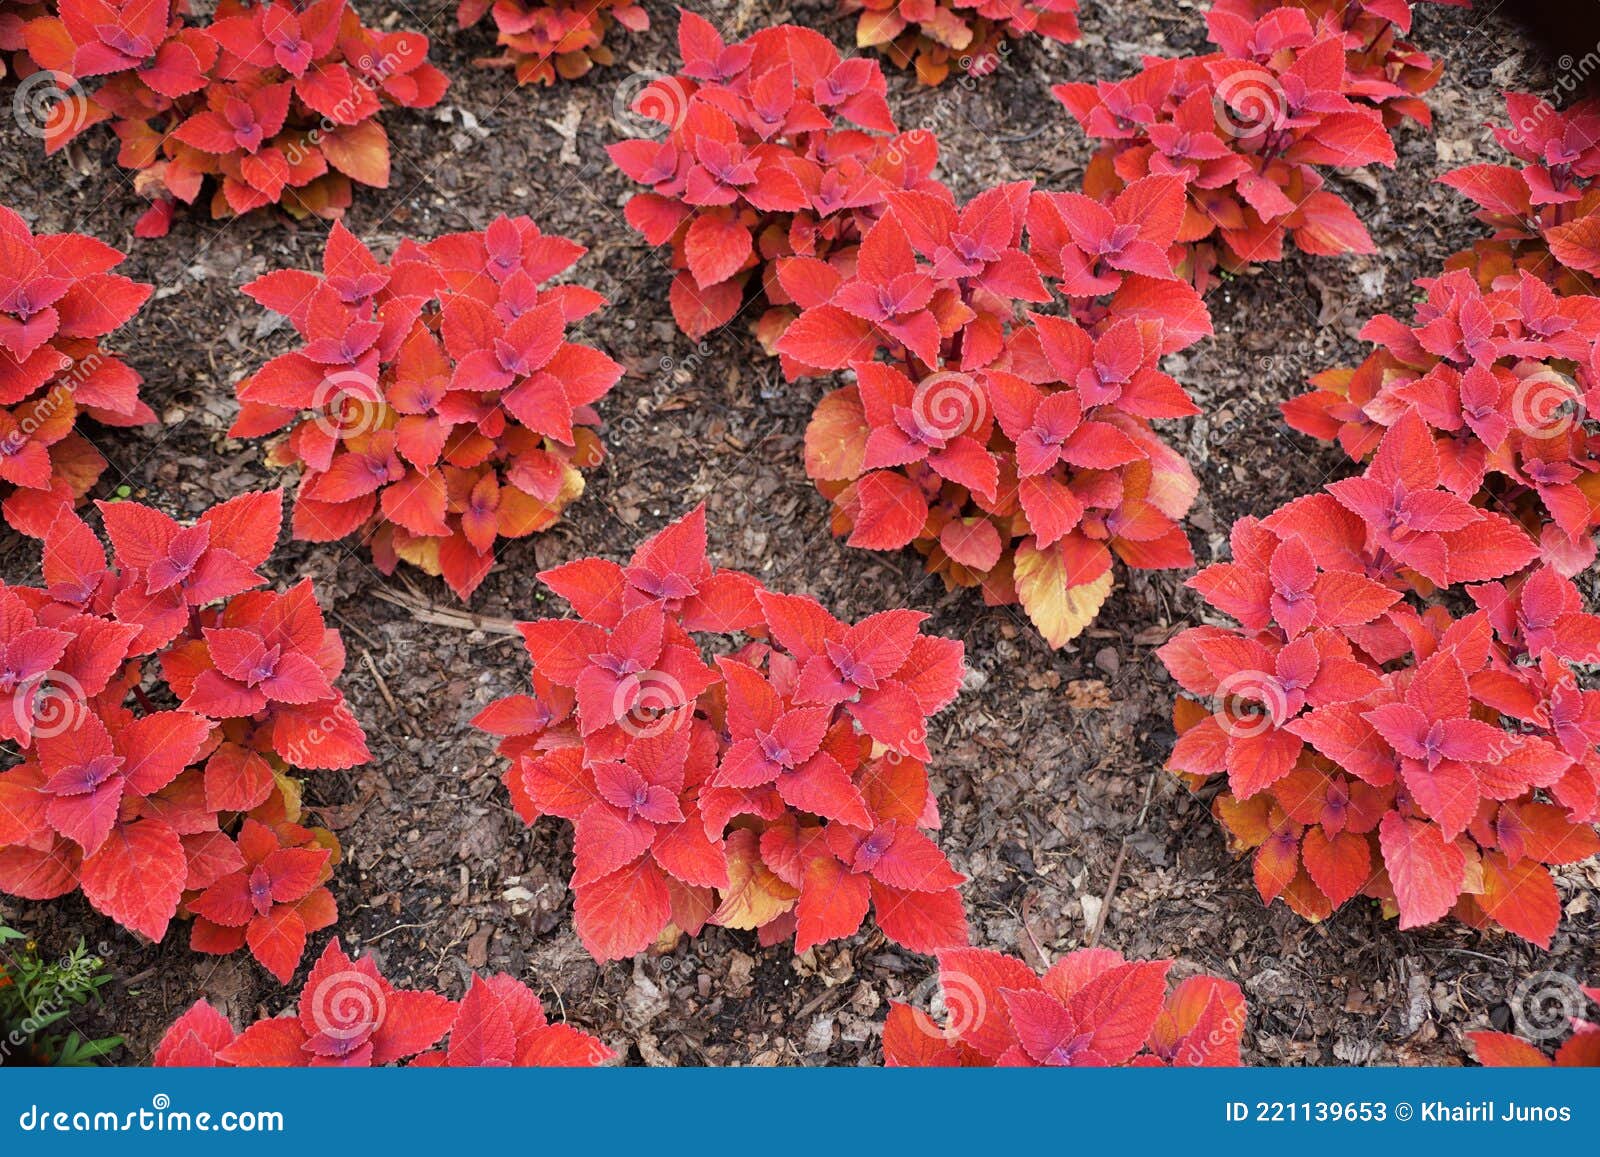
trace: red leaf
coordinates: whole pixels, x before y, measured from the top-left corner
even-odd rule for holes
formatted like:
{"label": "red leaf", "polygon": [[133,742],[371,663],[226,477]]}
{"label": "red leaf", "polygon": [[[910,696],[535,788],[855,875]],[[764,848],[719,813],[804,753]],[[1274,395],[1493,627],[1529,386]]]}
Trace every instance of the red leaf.
{"label": "red leaf", "polygon": [[157,1046],[151,1062],[156,1067],[211,1067],[217,1064],[217,1052],[233,1041],[235,1032],[228,1020],[211,1004],[203,999],[197,1001],[170,1026]]}
{"label": "red leaf", "polygon": [[930,953],[965,942],[968,938],[967,923],[959,892],[954,889],[941,892],[913,892],[898,890],[873,879],[871,887],[875,916],[879,927],[889,939],[915,952]]}
{"label": "red leaf", "polygon": [[1308,874],[1333,907],[1337,908],[1371,882],[1372,870],[1369,842],[1366,837],[1347,831],[1337,833],[1330,837],[1321,827],[1312,827],[1306,831],[1301,844],[1301,856]]}
{"label": "red leaf", "polygon": [[593,1067],[613,1058],[615,1054],[596,1038],[565,1024],[553,1024],[531,1033],[520,1043],[516,1064],[523,1066],[554,1067]]}
{"label": "red leaf", "polygon": [[281,904],[273,907],[267,915],[253,918],[246,928],[246,941],[256,959],[282,983],[288,983],[300,961],[306,945],[307,929],[301,915],[292,908]]}
{"label": "red leaf", "polygon": [[1041,1065],[1066,1066],[1077,1064],[1093,1064],[1099,1060],[1098,1054],[1087,1050],[1086,1034],[1066,1007],[1052,996],[1042,991],[1003,989],[1001,995],[1021,1048],[1034,1061]]}
{"label": "red leaf", "polygon": [[1117,1065],[1131,1059],[1149,1037],[1161,1012],[1169,961],[1127,963],[1109,969],[1088,982],[1071,997],[1067,1007],[1077,1023],[1093,1035],[1088,1046],[1106,1064]]}
{"label": "red leaf", "polygon": [[1445,915],[1460,896],[1464,881],[1466,863],[1461,851],[1445,840],[1436,825],[1390,812],[1384,815],[1379,828],[1380,843],[1400,913],[1401,930],[1433,923]]}
{"label": "red leaf", "polygon": [[258,1022],[246,1028],[236,1039],[219,1051],[218,1059],[227,1065],[235,1067],[302,1067],[311,1063],[311,1055],[304,1048],[306,1032],[293,1017],[278,1017]]}
{"label": "red leaf", "polygon": [[898,1002],[891,1002],[882,1033],[884,1064],[889,1067],[955,1067],[961,1064],[960,1052],[948,1043],[944,1034],[924,1013]]}
{"label": "red leaf", "polygon": [[1480,1064],[1495,1067],[1552,1067],[1554,1062],[1534,1045],[1509,1034],[1490,1031],[1465,1033]]}
{"label": "red leaf", "polygon": [[1548,948],[1559,923],[1562,910],[1560,897],[1549,871],[1544,865],[1527,858],[1511,864],[1499,852],[1486,852],[1482,861],[1484,890],[1477,899],[1485,914],[1501,926],[1544,948]]}
{"label": "red leaf", "polygon": [[833,305],[824,305],[800,315],[787,329],[777,345],[778,351],[806,366],[826,370],[842,369],[852,361],[869,359],[873,351],[873,344],[868,323]]}
{"label": "red leaf", "polygon": [[985,518],[968,518],[949,521],[940,531],[939,544],[954,561],[970,569],[981,572],[991,570],[999,561],[1003,548],[1000,536],[993,522]]}
{"label": "red leaf", "polygon": [[740,270],[752,252],[749,230],[735,218],[727,214],[707,213],[695,217],[685,236],[684,249],[690,272],[701,290],[726,280]]}
{"label": "red leaf", "polygon": [[939,983],[954,1035],[992,1062],[1018,1042],[1008,1018],[1002,990],[1040,990],[1040,980],[1019,959],[986,949],[961,947],[939,952]]}
{"label": "red leaf", "polygon": [[163,822],[147,819],[117,825],[97,852],[83,861],[80,880],[84,895],[97,910],[154,941],[161,940],[178,906],[187,873],[187,862],[179,835]]}
{"label": "red leaf", "polygon": [[856,495],[860,510],[848,543],[861,549],[890,550],[905,546],[922,533],[927,517],[927,502],[919,488],[907,478],[890,471],[873,471],[856,482]]}
{"label": "red leaf", "polygon": [[600,961],[626,958],[645,950],[671,919],[670,899],[663,876],[652,860],[646,859],[576,891],[575,924],[580,939],[591,956]]}
{"label": "red leaf", "polygon": [[706,287],[697,285],[688,270],[682,270],[674,279],[669,289],[669,303],[675,320],[684,333],[696,341],[733,319],[743,302],[745,278],[730,278]]}
{"label": "red leaf", "polygon": [[481,978],[473,976],[466,996],[461,1002],[450,1030],[447,1062],[453,1067],[505,1067],[513,1064],[517,1050],[517,1036],[499,1000]]}
{"label": "red leaf", "polygon": [[805,862],[796,913],[797,917],[795,951],[801,954],[814,945],[855,934],[867,914],[871,898],[870,884],[866,876],[852,873],[830,855],[815,855]]}

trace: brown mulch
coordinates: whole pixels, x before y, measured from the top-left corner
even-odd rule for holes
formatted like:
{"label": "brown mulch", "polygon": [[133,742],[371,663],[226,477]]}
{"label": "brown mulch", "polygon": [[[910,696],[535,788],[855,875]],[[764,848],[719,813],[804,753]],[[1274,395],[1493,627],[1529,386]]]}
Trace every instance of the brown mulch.
{"label": "brown mulch", "polygon": [[[1318,927],[1257,900],[1248,864],[1230,858],[1207,807],[1163,772],[1173,691],[1152,650],[1200,610],[1178,573],[1125,575],[1094,628],[1066,649],[1051,652],[1017,612],[944,590],[911,555],[853,552],[827,534],[828,505],[804,478],[799,445],[817,388],[790,385],[740,326],[693,345],[674,329],[666,303],[667,270],[620,216],[630,186],[602,151],[616,135],[614,96],[633,71],[674,66],[671,8],[653,0],[648,34],[615,33],[616,65],[554,89],[516,91],[508,74],[471,66],[492,48],[487,30],[455,31],[453,2],[371,2],[368,20],[426,26],[454,86],[438,110],[385,114],[396,161],[390,190],[359,190],[347,224],[377,249],[520,212],[591,247],[575,274],[612,299],[583,333],[630,369],[603,407],[611,455],[562,525],[506,548],[471,609],[499,620],[544,614],[535,571],[585,553],[624,557],[638,539],[705,499],[714,557],[780,588],[812,593],[844,618],[899,604],[931,612],[929,628],[965,640],[972,673],[961,699],[935,720],[933,776],[946,823],[939,840],[962,872],[975,939],[1038,964],[1090,941],[1237,979],[1252,1001],[1246,1058],[1255,1063],[1459,1064],[1464,1029],[1504,1024],[1507,995],[1524,975],[1544,969],[1600,977],[1600,867],[1559,872],[1566,915],[1551,951],[1449,924],[1401,935],[1369,902],[1355,902]],[[490,741],[467,725],[481,705],[522,686],[527,663],[515,639],[465,625],[424,621],[375,592],[416,590],[441,607],[453,602],[441,583],[416,574],[386,579],[346,547],[287,543],[271,565],[276,581],[311,575],[351,651],[344,685],[373,742],[371,766],[311,777],[307,796],[342,838],[347,857],[334,881],[345,948],[378,954],[390,979],[458,992],[468,969],[506,970],[530,981],[555,1011],[611,1043],[628,1062],[656,1064],[873,1064],[886,1000],[927,997],[930,962],[867,932],[803,955],[759,947],[751,934],[711,929],[669,955],[595,966],[570,928],[570,834],[555,820],[526,829],[510,810]],[[1443,170],[1497,153],[1483,123],[1498,115],[1501,87],[1534,85],[1541,73],[1493,18],[1420,4],[1414,40],[1447,63],[1432,132],[1401,128],[1397,168],[1334,178],[1379,242],[1376,258],[1290,260],[1220,287],[1210,299],[1217,335],[1169,361],[1207,413],[1169,431],[1204,483],[1189,529],[1198,559],[1219,557],[1234,518],[1267,510],[1345,468],[1336,452],[1288,433],[1275,409],[1314,370],[1357,358],[1362,320],[1411,299],[1410,284],[1480,232],[1456,196],[1432,181]],[[142,207],[101,134],[50,160],[7,119],[0,127],[0,196],[43,230],[84,229],[131,251],[123,272],[158,285],[156,297],[116,338],[164,425],[97,438],[115,467],[106,482],[181,515],[278,479],[258,445],[226,439],[236,381],[292,342],[237,287],[270,268],[315,268],[325,228],[267,214],[224,224],[181,213],[169,239],[134,243],[130,230]],[[1142,54],[1199,50],[1204,9],[1157,0],[1085,1],[1079,45],[1024,43],[983,83],[928,91],[895,74],[890,99],[902,126],[934,126],[942,143],[941,175],[963,198],[998,180],[1029,178],[1046,188],[1075,188],[1089,150],[1049,84],[1134,71]],[[195,956],[179,930],[161,947],[142,943],[74,897],[42,906],[0,900],[0,916],[58,951],[84,935],[117,977],[86,1029],[126,1033],[122,1063],[144,1062],[167,1022],[202,994],[240,1018],[284,1009],[286,992],[249,959]],[[853,30],[830,3],[696,2],[693,8],[742,32],[790,18],[849,46]],[[25,580],[37,548],[12,536],[0,537],[0,575]]]}

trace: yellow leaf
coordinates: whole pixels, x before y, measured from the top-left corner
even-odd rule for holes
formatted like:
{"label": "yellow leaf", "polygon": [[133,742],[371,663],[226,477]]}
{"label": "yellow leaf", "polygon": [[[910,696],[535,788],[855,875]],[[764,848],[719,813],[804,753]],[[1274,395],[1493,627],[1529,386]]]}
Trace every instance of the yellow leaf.
{"label": "yellow leaf", "polygon": [[342,861],[342,846],[337,836],[330,830],[318,827],[310,829],[313,840],[317,845],[328,850],[330,854],[329,867],[336,866]]}
{"label": "yellow leaf", "polygon": [[298,823],[302,814],[302,804],[303,786],[300,781],[274,769],[274,779],[284,802],[285,818],[291,823]]}
{"label": "yellow leaf", "polygon": [[393,549],[396,556],[430,575],[437,576],[441,573],[439,557],[440,539],[431,537],[419,537],[396,532],[393,539]]}
{"label": "yellow leaf", "polygon": [[760,858],[758,833],[749,829],[739,829],[727,835],[726,852],[729,887],[723,894],[721,903],[709,923],[736,929],[752,930],[768,923],[792,908],[800,892],[773,874]]}
{"label": "yellow leaf", "polygon": [[1114,578],[1110,569],[1091,582],[1069,588],[1061,552],[1056,548],[1037,549],[1030,538],[1017,546],[1013,579],[1019,600],[1035,625],[1051,646],[1059,648],[1082,632],[1095,618],[1112,589]]}
{"label": "yellow leaf", "polygon": [[548,505],[512,485],[500,488],[500,506],[497,511],[498,533],[509,538],[520,538],[545,530],[559,518],[561,507]]}
{"label": "yellow leaf", "polygon": [[861,475],[869,428],[856,387],[846,387],[827,394],[817,405],[805,434],[805,465],[808,477],[814,480],[833,481],[853,480]]}
{"label": "yellow leaf", "polygon": [[339,127],[322,138],[323,153],[332,166],[361,184],[380,188],[387,187],[389,179],[389,145],[384,129],[377,121],[369,120],[353,125]]}
{"label": "yellow leaf", "polygon": [[1230,850],[1236,854],[1259,847],[1272,835],[1270,815],[1272,801],[1269,793],[1261,792],[1247,800],[1241,801],[1226,793],[1217,796],[1213,803],[1213,812],[1226,831]]}
{"label": "yellow leaf", "polygon": [[892,9],[888,11],[863,11],[856,29],[856,43],[858,48],[870,48],[889,43],[905,29],[907,22]]}
{"label": "yellow leaf", "polygon": [[948,58],[937,58],[927,51],[916,58],[916,69],[919,82],[930,87],[938,87],[947,77],[950,70]]}

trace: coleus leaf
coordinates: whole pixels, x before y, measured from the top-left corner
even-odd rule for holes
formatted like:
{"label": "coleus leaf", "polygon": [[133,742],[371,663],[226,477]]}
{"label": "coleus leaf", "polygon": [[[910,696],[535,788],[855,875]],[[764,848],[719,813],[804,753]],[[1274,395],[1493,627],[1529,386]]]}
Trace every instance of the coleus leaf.
{"label": "coleus leaf", "polygon": [[1017,959],[985,949],[959,948],[939,952],[939,984],[947,1023],[942,1027],[920,1010],[893,1003],[883,1036],[886,1065],[1110,1065],[1134,1064],[1237,1065],[1246,1005],[1237,985],[1211,977],[1192,977],[1167,992],[1168,961],[1128,962],[1110,949],[1084,949],[1062,958],[1040,978]]}
{"label": "coleus leaf", "polygon": [[[458,1004],[437,993],[398,989],[389,984],[369,958],[352,961],[334,939],[313,968],[300,995],[299,1015],[263,1019],[239,1032],[210,1004],[199,1000],[169,1027],[152,1058],[156,1067],[289,1067],[336,1064],[381,1065],[403,1062],[423,1067],[595,1066],[614,1055],[600,1041],[565,1024],[550,1024],[534,991],[508,975],[471,976],[465,998]],[[448,1034],[445,1049],[426,1052]]]}
{"label": "coleus leaf", "polygon": [[274,459],[303,471],[292,524],[297,537],[328,541],[367,528],[379,567],[387,572],[403,560],[441,577],[462,600],[470,597],[494,565],[496,542],[545,530],[582,491],[582,471],[602,460],[594,404],[621,378],[623,367],[597,349],[567,340],[568,326],[605,303],[583,287],[543,285],[584,253],[583,247],[544,232],[528,218],[499,217],[482,231],[452,234],[422,246],[407,240],[383,263],[343,231],[331,235],[322,275],[279,270],[246,287],[265,305],[285,313],[303,340],[301,348],[271,361],[237,387],[243,409],[234,433],[243,436],[291,426]]}
{"label": "coleus leaf", "polygon": [[[773,595],[748,576],[713,568],[703,507],[642,543],[625,566],[599,559],[579,559],[541,575],[582,617],[519,624],[534,667],[533,691],[491,705],[474,722],[502,738],[500,750],[513,763],[505,779],[521,816],[557,815],[575,824],[574,909],[579,938],[597,960],[626,957],[709,922],[780,940],[794,934],[798,950],[855,933],[871,910],[885,934],[918,951],[965,939],[966,921],[956,887],[964,881],[920,828],[937,823],[924,768],[928,716],[953,699],[962,676],[960,644],[920,634],[922,613],[893,609],[851,625],[833,618],[812,598]],[[715,664],[705,664],[693,632],[725,636],[735,630],[768,642],[718,652]]]}
{"label": "coleus leaf", "polygon": [[[42,900],[80,887],[92,906],[152,941],[163,939],[174,917],[191,918],[190,944],[200,951],[226,953],[248,947],[267,968],[286,981],[297,965],[307,936],[331,923],[337,913],[325,883],[337,843],[329,833],[299,826],[301,790],[292,770],[317,766],[291,739],[327,738],[366,759],[365,739],[334,685],[344,665],[344,645],[326,626],[309,580],[283,593],[252,589],[277,537],[281,495],[242,494],[185,525],[151,507],[125,502],[105,506],[112,558],[85,523],[68,511],[45,537],[44,588],[0,586],[0,657],[15,684],[0,717],[9,739],[26,741],[21,764],[0,776],[6,818],[0,826],[0,888]],[[188,705],[176,710],[155,708],[160,700]]]}

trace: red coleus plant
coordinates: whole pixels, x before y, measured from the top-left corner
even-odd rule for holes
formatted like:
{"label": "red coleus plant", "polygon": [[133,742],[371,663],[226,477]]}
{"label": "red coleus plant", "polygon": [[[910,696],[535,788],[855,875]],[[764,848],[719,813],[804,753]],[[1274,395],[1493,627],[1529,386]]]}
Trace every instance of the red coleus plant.
{"label": "red coleus plant", "polygon": [[1600,189],[1593,188],[1593,179],[1600,170],[1600,103],[1587,99],[1559,111],[1538,97],[1525,93],[1506,93],[1508,126],[1493,126],[1495,138],[1521,165],[1480,163],[1453,170],[1439,179],[1478,205],[1477,218],[1494,228],[1493,236],[1450,258],[1446,270],[1469,269],[1486,289],[1514,281],[1519,271],[1540,277],[1564,295],[1593,294],[1600,269]]}
{"label": "red coleus plant", "polygon": [[[1551,1055],[1537,1044],[1514,1035],[1496,1031],[1476,1031],[1465,1034],[1479,1063],[1491,1067],[1600,1067],[1600,1025],[1579,1015],[1586,1009],[1565,1007],[1572,1032]],[[1566,989],[1572,982],[1563,977],[1562,994],[1564,1007],[1573,997],[1580,1006],[1589,1001],[1600,1006],[1600,988],[1588,987]]]}
{"label": "red coleus plant", "polygon": [[297,216],[338,217],[350,203],[352,183],[385,187],[389,176],[389,141],[376,117],[384,104],[429,108],[440,100],[449,82],[426,59],[428,38],[411,31],[383,32],[365,27],[346,0],[315,0],[311,2],[222,0],[204,23],[191,14],[184,0],[56,0],[55,15],[41,15],[26,24],[24,35],[32,66],[52,73],[69,95],[55,104],[43,136],[53,152],[96,123],[109,120],[120,141],[119,164],[136,172],[134,187],[154,203],[135,230],[143,237],[166,234],[177,202],[193,203],[212,179],[211,215],[220,219],[278,203]]}
{"label": "red coleus plant", "polygon": [[[1182,221],[1175,235],[1174,266],[1203,290],[1219,268],[1230,271],[1282,258],[1285,237],[1315,256],[1375,252],[1372,240],[1348,203],[1326,188],[1321,168],[1393,163],[1396,155],[1381,112],[1370,101],[1372,85],[1350,75],[1346,34],[1340,21],[1315,23],[1305,10],[1277,8],[1254,22],[1234,12],[1214,15],[1210,28],[1225,50],[1204,56],[1148,60],[1143,71],[1122,81],[1060,84],[1053,91],[1091,137],[1106,142],[1095,155],[1085,176],[1085,193],[1104,201],[1128,184],[1151,175],[1176,176],[1187,192]],[[1344,6],[1377,17],[1377,6]]]}
{"label": "red coleus plant", "polygon": [[310,971],[293,1014],[262,1019],[239,1031],[212,1005],[200,999],[172,1024],[157,1047],[152,1063],[157,1067],[374,1067],[402,1063],[415,1067],[595,1067],[615,1055],[598,1040],[563,1023],[550,1023],[535,992],[509,975],[473,976],[467,993],[459,1003],[434,992],[396,988],[383,977],[370,956],[351,960],[335,937]]}
{"label": "red coleus plant", "polygon": [[1587,296],[1558,298],[1545,282],[1523,270],[1506,277],[1501,288],[1486,292],[1465,269],[1419,282],[1426,293],[1409,325],[1385,314],[1371,320],[1361,334],[1378,346],[1358,368],[1329,370],[1310,379],[1317,389],[1283,405],[1285,419],[1296,429],[1339,443],[1353,459],[1364,459],[1396,420],[1421,418],[1433,442],[1442,482],[1456,500],[1477,501],[1511,513],[1539,538],[1543,559],[1570,576],[1595,561],[1594,528],[1600,524],[1600,433],[1591,417],[1600,410],[1600,300]]}
{"label": "red coleus plant", "polygon": [[326,884],[339,851],[331,832],[301,826],[300,786],[291,769],[345,769],[370,759],[363,734],[334,684],[345,662],[339,635],[326,627],[308,580],[281,594],[255,589],[282,522],[280,493],[249,493],[210,509],[189,527],[135,503],[100,504],[112,558],[86,523],[70,510],[61,513],[43,539],[43,587],[0,587],[0,739],[17,746],[0,777],[0,891],[37,901],[81,889],[92,906],[131,930],[161,941],[175,915],[193,916],[192,948],[225,954],[243,947],[286,982],[303,952],[308,934],[331,924],[337,913]]}
{"label": "red coleus plant", "polygon": [[[1227,777],[1213,808],[1239,850],[1252,849],[1257,887],[1265,901],[1280,898],[1305,917],[1320,920],[1358,893],[1382,899],[1409,929],[1450,913],[1477,926],[1493,923],[1547,946],[1560,917],[1559,897],[1546,865],[1580,861],[1600,850],[1593,824],[1600,815],[1600,693],[1580,688],[1571,666],[1600,660],[1600,618],[1582,613],[1577,588],[1551,568],[1523,571],[1537,553],[1533,540],[1511,519],[1468,504],[1439,486],[1438,458],[1421,420],[1412,414],[1387,432],[1367,473],[1288,504],[1265,520],[1243,519],[1232,530],[1233,561],[1205,568],[1190,584],[1241,627],[1192,627],[1162,647],[1160,657],[1187,693],[1174,714],[1180,734],[1168,766],[1194,784]],[[1480,609],[1458,620],[1437,604],[1419,611],[1403,596],[1463,583]]]}
{"label": "red coleus plant", "polygon": [[996,70],[1009,41],[1034,33],[1065,44],[1076,41],[1080,34],[1077,20],[1078,0],[842,0],[845,13],[860,12],[855,40],[859,48],[878,48],[901,68],[915,67],[919,81],[930,86],[944,82],[954,62],[965,75],[983,76]]}
{"label": "red coleus plant", "polygon": [[[39,14],[42,5],[30,2],[25,3],[20,0],[0,0],[0,79],[9,75],[13,68],[12,57],[19,57],[24,70],[27,66],[23,31],[28,20]],[[4,983],[0,981],[0,987],[4,987]]]}
{"label": "red coleus plant", "polygon": [[695,340],[732,320],[753,290],[768,303],[757,329],[769,347],[795,313],[790,296],[775,274],[774,260],[790,254],[846,259],[893,191],[926,187],[938,154],[931,132],[898,133],[885,99],[886,83],[877,64],[862,58],[843,59],[822,34],[790,24],[767,29],[730,46],[708,21],[681,10],[678,38],[684,69],[677,76],[655,80],[637,95],[632,111],[650,135],[615,143],[607,149],[619,168],[650,191],[635,194],[626,207],[627,220],[653,246],[670,246],[674,274],[669,301],[679,327]]}
{"label": "red coleus plant", "polygon": [[501,217],[480,232],[451,234],[424,245],[404,240],[385,264],[340,225],[333,226],[320,275],[299,271],[270,272],[244,288],[256,301],[288,317],[305,344],[270,361],[237,387],[242,410],[230,433],[244,438],[290,428],[269,454],[269,462],[302,468],[292,522],[296,538],[329,542],[359,531],[370,540],[376,564],[388,574],[401,559],[443,578],[462,599],[469,598],[493,565],[496,539],[522,537],[547,528],[584,489],[580,469],[602,461],[594,403],[620,379],[622,367],[598,350],[566,339],[567,326],[605,304],[600,295],[578,285],[545,286],[587,251],[566,238],[543,234],[530,219]]}
{"label": "red coleus plant", "polygon": [[[1332,32],[1344,37],[1347,96],[1380,109],[1387,126],[1408,118],[1426,127],[1431,125],[1431,113],[1422,96],[1438,83],[1443,67],[1403,38],[1410,32],[1413,15],[1410,0],[1292,0],[1219,0],[1206,14],[1211,41],[1231,55],[1245,58],[1270,42],[1274,29],[1288,14],[1272,16],[1284,8],[1300,10],[1317,33]],[[1436,3],[1466,6],[1469,0],[1432,0]]]}
{"label": "red coleus plant", "polygon": [[[702,507],[640,545],[627,567],[593,557],[543,572],[540,577],[581,616],[519,624],[533,663],[533,695],[515,695],[485,708],[474,724],[503,738],[499,749],[512,763],[504,779],[518,813],[529,823],[546,814],[572,821],[575,830],[574,911],[579,938],[597,960],[621,958],[711,925],[758,930],[765,945],[794,936],[797,952],[856,932],[871,907],[888,938],[921,953],[966,940],[966,922],[956,887],[963,881],[924,831],[940,824],[927,776],[927,718],[955,698],[963,669],[960,643],[918,633],[921,613],[893,609],[849,626],[807,597],[772,594],[748,575],[710,567]],[[747,642],[706,662],[692,634],[743,635]]]}
{"label": "red coleus plant", "polygon": [[[780,264],[780,277],[805,309],[777,346],[791,375],[851,368],[857,381],[823,398],[807,431],[807,471],[835,506],[834,529],[868,550],[915,545],[950,586],[980,586],[991,605],[1020,602],[1051,645],[1060,646],[1087,627],[1111,590],[1113,554],[1134,567],[1188,566],[1193,558],[1179,522],[1194,500],[1199,484],[1184,460],[1157,437],[1149,422],[1199,412],[1178,384],[1158,368],[1160,359],[1210,333],[1209,317],[1194,288],[1173,278],[1167,252],[1183,212],[1182,183],[1167,176],[1136,181],[1105,206],[1081,195],[1032,192],[1024,182],[1001,186],[958,208],[948,194],[900,193],[865,237],[849,273],[818,259],[795,257]],[[1068,301],[1069,316],[1019,311],[1020,304],[1050,302],[1049,278]]]}
{"label": "red coleus plant", "polygon": [[70,508],[90,490],[106,466],[103,457],[75,426],[80,413],[109,426],[135,426],[155,421],[155,415],[139,397],[140,375],[101,345],[99,340],[128,321],[150,295],[152,287],[112,272],[125,255],[92,237],[76,233],[35,235],[15,211],[0,205],[0,486],[5,524],[22,533],[41,538],[61,510]]}
{"label": "red coleus plant", "polygon": [[491,15],[497,31],[497,44],[505,50],[500,56],[477,61],[481,64],[513,67],[518,84],[553,84],[558,79],[573,79],[585,75],[594,65],[611,65],[614,56],[603,41],[614,23],[638,33],[649,29],[649,16],[638,0],[462,0],[457,11],[457,24],[463,29],[479,23],[487,13]]}
{"label": "red coleus plant", "polygon": [[960,947],[938,952],[939,984],[946,1024],[939,1025],[920,1009],[893,1001],[883,1030],[884,1064],[891,1066],[941,1067],[1044,1066],[1148,1066],[1221,1067],[1242,1065],[1240,1043],[1247,1016],[1244,994],[1235,983],[1210,976],[1193,976],[1168,989],[1170,961],[1130,962],[1110,948],[1084,948],[1063,956],[1040,977],[1020,960],[984,948]]}

